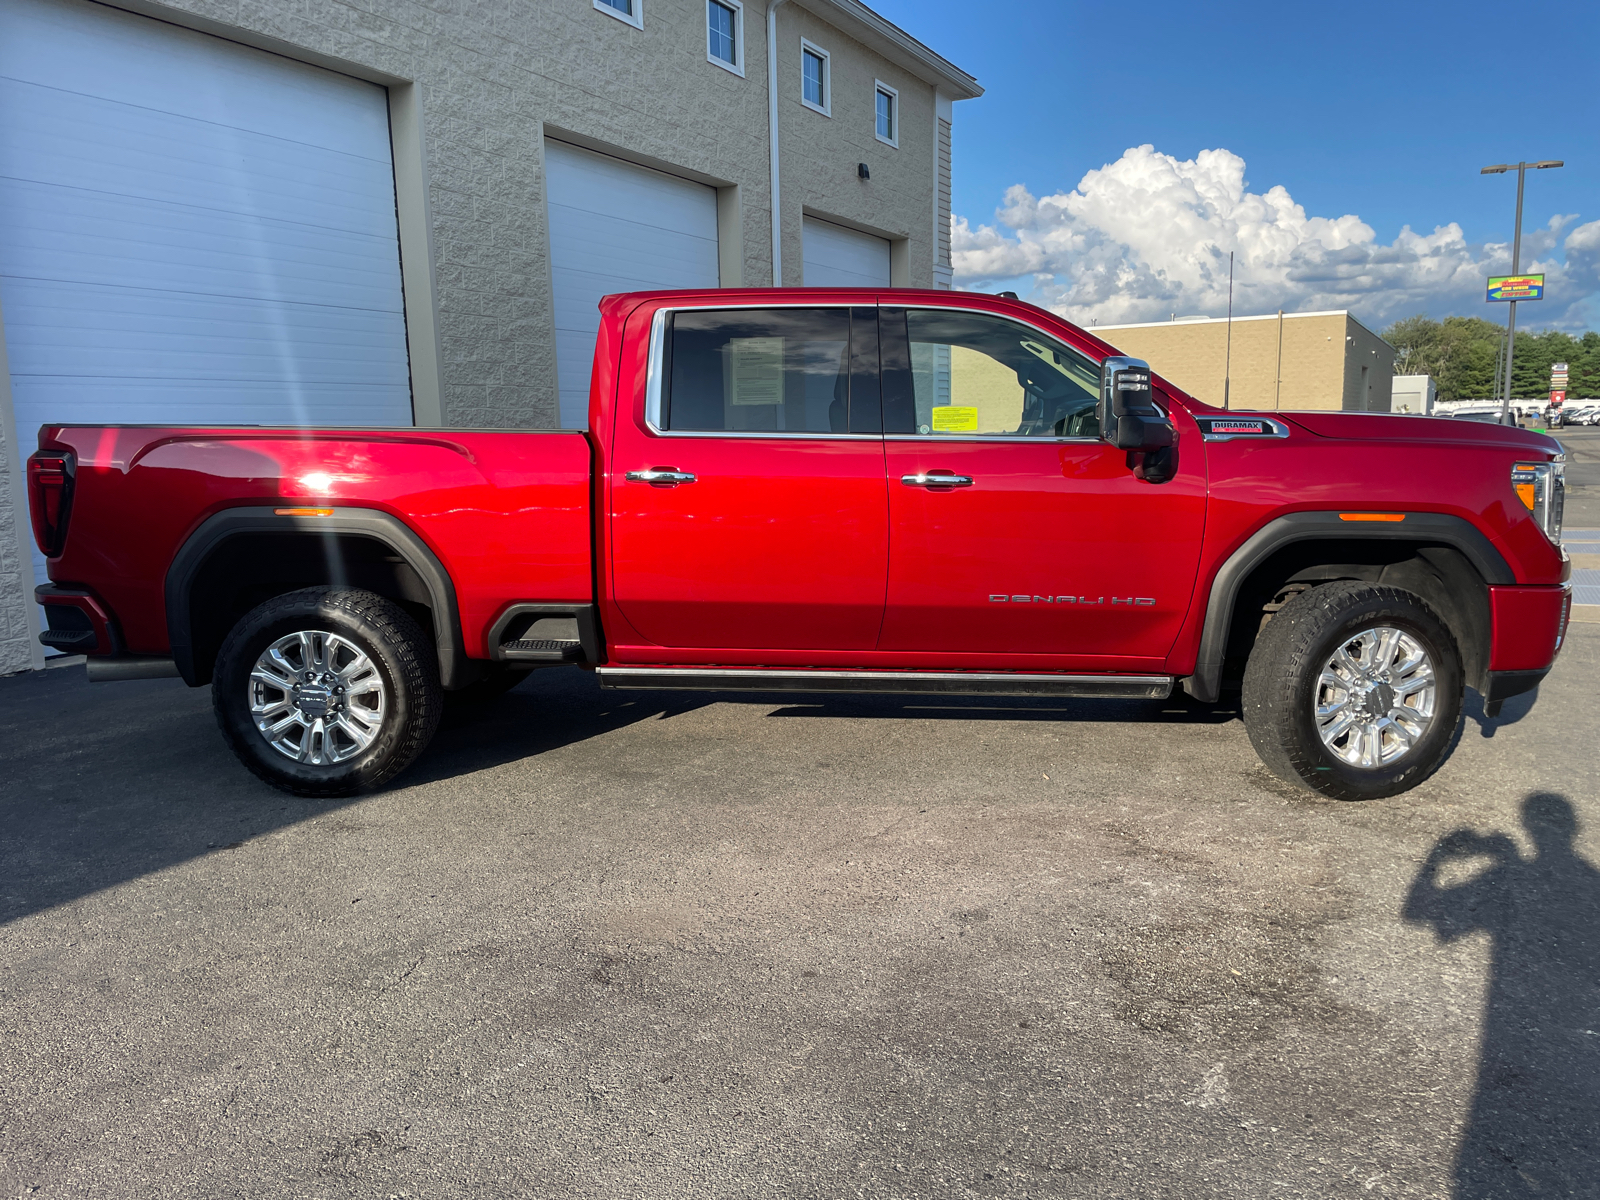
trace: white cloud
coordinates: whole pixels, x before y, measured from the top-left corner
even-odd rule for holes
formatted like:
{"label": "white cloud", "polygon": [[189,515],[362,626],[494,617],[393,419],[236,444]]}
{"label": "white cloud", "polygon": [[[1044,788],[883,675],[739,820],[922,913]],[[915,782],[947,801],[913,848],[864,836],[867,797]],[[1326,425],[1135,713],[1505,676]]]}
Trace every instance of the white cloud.
{"label": "white cloud", "polygon": [[[1509,272],[1510,244],[1470,245],[1454,222],[1419,235],[1408,226],[1386,246],[1358,216],[1310,217],[1281,184],[1259,194],[1247,190],[1244,159],[1224,149],[1207,150],[1184,162],[1146,145],[1127,150],[1119,160],[1085,175],[1074,190],[1036,198],[1021,184],[1008,188],[994,224],[973,228],[965,217],[952,218],[952,247],[957,286],[990,291],[1007,284],[1080,325],[1162,320],[1172,315],[1222,315],[1227,308],[1229,252],[1234,252],[1234,313],[1349,309],[1375,327],[1414,313],[1481,312],[1485,275]],[[1559,216],[1524,234],[1522,271],[1546,273],[1548,301],[1523,324],[1585,326],[1600,291],[1600,220],[1566,231],[1576,216]]]}

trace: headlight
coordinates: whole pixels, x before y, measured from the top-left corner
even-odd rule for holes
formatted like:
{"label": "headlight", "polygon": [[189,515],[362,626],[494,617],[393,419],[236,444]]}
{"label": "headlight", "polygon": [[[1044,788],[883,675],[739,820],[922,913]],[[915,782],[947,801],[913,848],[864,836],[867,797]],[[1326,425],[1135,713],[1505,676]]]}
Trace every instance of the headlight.
{"label": "headlight", "polygon": [[1559,546],[1564,502],[1564,456],[1558,456],[1553,462],[1517,463],[1512,467],[1512,486],[1518,497],[1534,516],[1551,542]]}

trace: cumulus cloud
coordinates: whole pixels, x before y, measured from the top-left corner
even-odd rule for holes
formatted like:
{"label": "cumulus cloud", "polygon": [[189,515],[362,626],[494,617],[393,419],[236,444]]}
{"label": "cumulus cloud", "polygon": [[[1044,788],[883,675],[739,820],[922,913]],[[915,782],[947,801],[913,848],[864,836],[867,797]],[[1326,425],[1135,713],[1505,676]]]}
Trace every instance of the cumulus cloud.
{"label": "cumulus cloud", "polygon": [[[1311,217],[1281,184],[1258,194],[1248,189],[1245,160],[1225,149],[1205,150],[1185,162],[1146,145],[1129,149],[1115,163],[1087,172],[1074,190],[1036,198],[1020,183],[1008,189],[992,223],[973,227],[965,216],[952,219],[952,250],[957,286],[985,291],[1008,287],[1080,324],[1115,324],[1189,315],[1221,315],[1227,310],[1229,253],[1234,253],[1234,313],[1348,309],[1373,326],[1422,311],[1435,315],[1481,311],[1485,275],[1510,272],[1510,244],[1470,244],[1454,222],[1422,235],[1407,227],[1388,245],[1378,241],[1374,230],[1357,216]],[[1577,217],[1560,215],[1524,234],[1522,271],[1546,273],[1549,298],[1533,321],[1562,326],[1588,325],[1600,287],[1600,220],[1570,228]]]}

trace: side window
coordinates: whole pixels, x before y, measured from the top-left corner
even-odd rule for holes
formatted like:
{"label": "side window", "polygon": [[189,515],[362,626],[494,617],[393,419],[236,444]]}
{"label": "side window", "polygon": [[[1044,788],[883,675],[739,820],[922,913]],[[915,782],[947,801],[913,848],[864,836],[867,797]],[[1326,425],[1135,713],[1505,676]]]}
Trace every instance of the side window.
{"label": "side window", "polygon": [[674,432],[844,434],[880,432],[881,420],[878,391],[876,310],[872,308],[790,308],[684,311],[673,314],[667,327],[660,418],[661,429]]}
{"label": "side window", "polygon": [[[889,432],[947,436],[1098,437],[1099,369],[1090,359],[1035,329],[1007,319],[982,314],[939,309],[884,310],[885,338],[885,400]],[[906,342],[897,347],[900,311],[904,312]]]}

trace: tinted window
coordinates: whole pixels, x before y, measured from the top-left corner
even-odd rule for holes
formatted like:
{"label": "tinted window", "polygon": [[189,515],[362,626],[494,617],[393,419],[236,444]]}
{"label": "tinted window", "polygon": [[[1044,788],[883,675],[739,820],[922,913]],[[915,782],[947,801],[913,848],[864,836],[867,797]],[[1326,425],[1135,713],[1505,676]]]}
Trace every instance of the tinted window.
{"label": "tinted window", "polygon": [[672,316],[668,336],[665,393],[662,398],[662,427],[674,431],[838,434],[876,432],[881,428],[878,404],[876,309],[775,308],[679,312]]}
{"label": "tinted window", "polygon": [[957,436],[1098,437],[1099,368],[1090,359],[1032,328],[1006,319],[981,314],[934,309],[904,310],[905,342],[899,344],[899,310],[883,309],[885,332],[884,367],[891,432]]}

